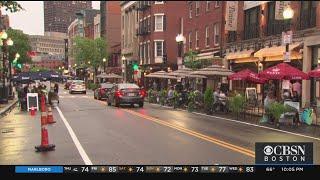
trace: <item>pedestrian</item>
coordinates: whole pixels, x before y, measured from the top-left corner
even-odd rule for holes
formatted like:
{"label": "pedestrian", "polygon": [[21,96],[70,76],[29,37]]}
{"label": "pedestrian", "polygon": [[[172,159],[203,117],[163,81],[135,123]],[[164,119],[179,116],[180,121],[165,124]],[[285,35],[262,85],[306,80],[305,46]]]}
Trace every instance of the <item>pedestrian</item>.
{"label": "pedestrian", "polygon": [[297,95],[300,100],[301,94],[301,83],[299,81],[295,81],[293,85],[292,86],[292,90],[293,92],[297,92]]}

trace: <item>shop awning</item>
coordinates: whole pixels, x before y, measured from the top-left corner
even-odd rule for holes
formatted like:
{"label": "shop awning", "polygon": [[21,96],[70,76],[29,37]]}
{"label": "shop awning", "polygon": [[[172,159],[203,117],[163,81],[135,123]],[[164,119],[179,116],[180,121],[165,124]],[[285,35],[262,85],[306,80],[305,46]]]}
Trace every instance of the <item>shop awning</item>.
{"label": "shop awning", "polygon": [[206,68],[201,69],[197,71],[196,71],[193,72],[189,74],[194,75],[199,75],[208,76],[206,77],[211,76],[228,76],[234,73],[230,70],[221,66],[216,65],[212,65]]}
{"label": "shop awning", "polygon": [[[279,60],[283,59],[283,57],[284,51],[285,53],[286,47],[284,46],[275,46],[277,47],[273,47],[265,48],[261,49],[255,53],[254,52],[254,57],[260,58],[267,57],[282,56],[282,58]],[[290,45],[289,46],[289,51],[294,51],[298,52],[298,49],[302,48],[303,44],[301,43],[295,43]]]}
{"label": "shop awning", "polygon": [[196,58],[196,60],[212,59],[214,58],[214,54],[218,53],[220,51],[213,51],[215,52],[202,53],[198,54]]}
{"label": "shop awning", "polygon": [[230,53],[226,55],[226,59],[230,60],[233,59],[237,59],[250,58],[251,56],[254,52],[254,50],[247,50],[243,51]]}

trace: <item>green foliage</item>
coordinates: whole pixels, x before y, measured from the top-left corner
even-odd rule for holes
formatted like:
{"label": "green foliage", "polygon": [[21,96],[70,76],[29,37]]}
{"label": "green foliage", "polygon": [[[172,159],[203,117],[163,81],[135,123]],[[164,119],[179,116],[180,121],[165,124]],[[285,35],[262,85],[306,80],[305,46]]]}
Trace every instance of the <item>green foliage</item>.
{"label": "green foliage", "polygon": [[19,58],[16,62],[22,64],[31,62],[31,58],[28,56],[28,52],[32,50],[28,36],[22,32],[18,30],[13,29],[9,29],[6,31],[8,35],[8,38],[11,38],[13,42],[13,46],[9,47],[8,48],[9,56],[9,60],[12,62],[15,58],[16,60],[16,53],[19,53],[20,57]]}
{"label": "green foliage", "polygon": [[229,99],[229,107],[232,112],[239,113],[244,106],[245,100],[244,96],[240,94],[238,94],[234,96]]}
{"label": "green foliage", "polygon": [[43,72],[50,71],[50,69],[41,67],[31,67],[29,71],[32,72]]}
{"label": "green foliage", "polygon": [[21,10],[23,10],[22,6],[18,3],[15,1],[0,1],[0,7],[5,7],[5,11],[9,11],[8,10],[12,13],[17,12]]}
{"label": "green foliage", "polygon": [[212,88],[207,88],[204,95],[204,103],[206,111],[210,111],[208,110],[212,109],[214,97],[213,96],[213,92]]}
{"label": "green foliage", "polygon": [[281,103],[276,102],[272,102],[274,103],[271,103],[268,109],[270,114],[276,119],[279,120],[279,119],[281,115],[282,114],[290,110],[288,109],[290,108],[288,108]]}
{"label": "green foliage", "polygon": [[157,96],[158,92],[154,90],[150,89],[148,91],[148,97],[149,103],[156,103]]}
{"label": "green foliage", "polygon": [[99,84],[93,83],[89,83],[88,85],[88,89],[94,90],[98,88],[99,86]]}
{"label": "green foliage", "polygon": [[186,53],[184,59],[184,65],[188,68],[192,68],[190,69],[196,70],[204,67],[208,67],[207,66],[212,64],[212,61],[210,60],[196,60],[197,54],[199,54],[195,51],[190,51]]}
{"label": "green foliage", "polygon": [[192,91],[188,93],[188,110],[189,112],[193,112],[195,108],[195,106],[196,96],[197,96],[195,92],[193,91]]}
{"label": "green foliage", "polygon": [[[73,40],[75,41],[74,52],[74,56],[76,60],[77,64],[81,65],[88,66],[96,68],[103,64],[103,58],[107,58],[107,50],[106,52],[107,47],[106,43],[102,38],[98,38],[94,40],[88,38],[78,37],[77,37]],[[88,63],[90,60],[90,64]]]}
{"label": "green foliage", "polygon": [[164,105],[165,101],[167,97],[167,90],[164,89],[160,91],[160,104],[163,105]]}

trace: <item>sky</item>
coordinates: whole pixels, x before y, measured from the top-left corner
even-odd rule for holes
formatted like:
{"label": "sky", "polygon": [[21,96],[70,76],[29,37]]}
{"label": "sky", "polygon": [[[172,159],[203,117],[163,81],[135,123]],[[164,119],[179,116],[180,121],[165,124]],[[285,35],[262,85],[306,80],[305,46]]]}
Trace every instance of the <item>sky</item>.
{"label": "sky", "polygon": [[[43,1],[17,1],[25,10],[26,11],[21,11],[14,13],[6,12],[4,8],[1,9],[2,14],[8,14],[9,16],[10,26],[14,29],[18,29],[22,30],[25,34],[34,35],[44,35],[44,24]],[[93,10],[94,9],[100,9],[100,1],[92,1]]]}

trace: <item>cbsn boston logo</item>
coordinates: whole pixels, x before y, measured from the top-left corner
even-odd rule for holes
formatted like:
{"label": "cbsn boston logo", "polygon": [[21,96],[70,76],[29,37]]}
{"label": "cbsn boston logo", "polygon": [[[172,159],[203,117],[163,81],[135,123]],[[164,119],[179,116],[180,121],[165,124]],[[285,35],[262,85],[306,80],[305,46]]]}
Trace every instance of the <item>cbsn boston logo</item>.
{"label": "cbsn boston logo", "polygon": [[255,156],[256,164],[313,164],[313,143],[307,143],[303,142],[303,143],[296,142],[290,143],[286,142],[282,143],[262,143],[260,142],[255,144]]}

